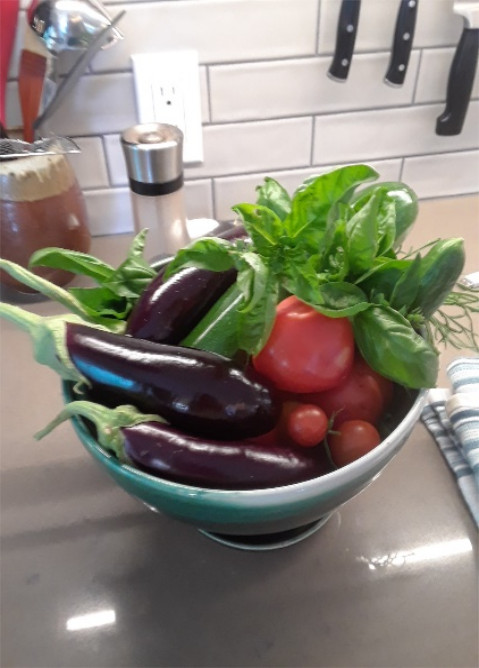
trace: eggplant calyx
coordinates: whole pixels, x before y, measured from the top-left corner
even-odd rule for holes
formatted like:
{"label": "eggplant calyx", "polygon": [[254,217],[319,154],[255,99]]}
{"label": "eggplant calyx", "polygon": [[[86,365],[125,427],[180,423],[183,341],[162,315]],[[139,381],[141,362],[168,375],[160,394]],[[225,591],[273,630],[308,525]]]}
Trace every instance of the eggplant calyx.
{"label": "eggplant calyx", "polygon": [[83,400],[69,402],[58,415],[41,430],[35,434],[35,439],[39,440],[48,434],[61,423],[75,416],[81,416],[92,422],[96,426],[98,442],[105,448],[115,454],[119,461],[126,463],[131,463],[124,450],[124,440],[122,432],[123,428],[133,426],[145,422],[165,422],[159,415],[141,413],[134,405],[121,405],[113,409],[108,408],[94,402]]}
{"label": "eggplant calyx", "polygon": [[82,318],[74,315],[67,315],[43,317],[11,304],[0,303],[0,316],[9,320],[26,332],[32,340],[34,358],[39,363],[50,367],[64,379],[80,383],[89,383],[73,364],[68,354],[66,346],[65,328],[67,322],[83,322]]}

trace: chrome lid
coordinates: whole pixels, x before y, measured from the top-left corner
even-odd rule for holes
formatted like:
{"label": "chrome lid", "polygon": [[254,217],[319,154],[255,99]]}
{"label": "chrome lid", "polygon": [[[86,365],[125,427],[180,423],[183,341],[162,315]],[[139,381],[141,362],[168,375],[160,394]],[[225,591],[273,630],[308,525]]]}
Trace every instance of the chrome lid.
{"label": "chrome lid", "polygon": [[131,181],[147,184],[165,184],[181,178],[183,174],[183,132],[178,128],[169,124],[147,123],[133,126],[124,131],[121,136],[121,142],[125,158],[128,176]]}

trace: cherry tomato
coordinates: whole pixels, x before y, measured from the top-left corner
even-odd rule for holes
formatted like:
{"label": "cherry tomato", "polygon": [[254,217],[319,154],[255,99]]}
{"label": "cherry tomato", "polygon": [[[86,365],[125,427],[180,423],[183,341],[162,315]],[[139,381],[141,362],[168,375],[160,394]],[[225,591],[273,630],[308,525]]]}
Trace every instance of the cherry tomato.
{"label": "cherry tomato", "polygon": [[287,417],[286,424],[287,433],[294,443],[303,447],[312,447],[318,445],[325,437],[328,431],[329,424],[328,417],[324,411],[317,406],[310,404],[298,404],[292,408]]}
{"label": "cherry tomato", "polygon": [[253,357],[253,365],[258,372],[270,380],[281,390],[298,393],[317,392],[331,388],[342,382],[351,369],[354,358],[354,340],[352,326],[347,318],[328,318],[294,296],[290,296],[277,305],[275,321],[269,339],[259,354]]}
{"label": "cherry tomato", "polygon": [[282,400],[281,412],[277,423],[273,429],[266,433],[247,439],[265,445],[277,445],[282,444],[292,446],[294,444],[287,431],[287,423],[289,415],[299,404],[294,395],[278,393]]}
{"label": "cherry tomato", "polygon": [[343,423],[339,428],[337,433],[331,433],[327,440],[332,460],[339,467],[344,466],[356,460],[372,450],[381,442],[381,438],[376,428],[371,424],[362,420],[350,420]]}
{"label": "cherry tomato", "polygon": [[372,370],[361,357],[357,355],[350,373],[341,384],[329,390],[305,395],[305,400],[322,408],[330,418],[334,415],[334,428],[349,420],[364,420],[371,423],[376,424],[383,412],[386,404],[389,400],[392,389],[392,383]]}

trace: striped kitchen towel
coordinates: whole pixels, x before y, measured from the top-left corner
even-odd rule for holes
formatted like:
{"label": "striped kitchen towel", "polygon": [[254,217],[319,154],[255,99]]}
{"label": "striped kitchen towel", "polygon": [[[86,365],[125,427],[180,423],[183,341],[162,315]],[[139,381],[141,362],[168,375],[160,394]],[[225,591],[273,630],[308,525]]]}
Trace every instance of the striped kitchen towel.
{"label": "striped kitchen towel", "polygon": [[443,388],[430,390],[427,403],[423,410],[421,418],[424,424],[435,440],[442,454],[456,477],[459,488],[470,511],[479,527],[479,358],[458,358],[447,367],[447,374],[451,384],[451,390]]}

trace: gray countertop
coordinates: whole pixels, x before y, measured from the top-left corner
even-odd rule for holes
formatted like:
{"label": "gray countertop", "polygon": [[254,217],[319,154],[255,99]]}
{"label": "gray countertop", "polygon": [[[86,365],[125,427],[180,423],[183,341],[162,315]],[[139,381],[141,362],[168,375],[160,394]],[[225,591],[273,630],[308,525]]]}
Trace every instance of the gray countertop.
{"label": "gray countertop", "polygon": [[[32,668],[180,666],[278,666],[474,667],[478,658],[477,531],[437,446],[419,423],[404,448],[372,485],[337,511],[325,526],[301,543],[279,550],[262,552],[239,551],[217,544],[191,527],[147,509],[116,486],[83,449],[68,422],[39,443],[32,437],[62,406],[60,386],[55,373],[33,362],[29,340],[7,323],[1,323],[1,604],[1,665],[5,668]],[[420,216],[410,240],[414,247],[435,237],[464,236],[467,240],[469,272],[479,268],[477,197],[422,202]],[[91,251],[112,262],[120,261],[131,236],[97,238]],[[58,307],[47,301],[26,306],[41,315],[59,312]],[[446,364],[458,351],[444,353],[440,381],[444,384]]]}

